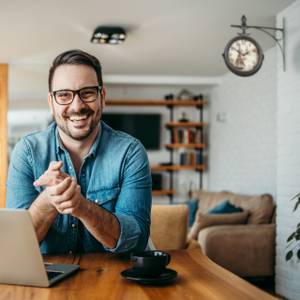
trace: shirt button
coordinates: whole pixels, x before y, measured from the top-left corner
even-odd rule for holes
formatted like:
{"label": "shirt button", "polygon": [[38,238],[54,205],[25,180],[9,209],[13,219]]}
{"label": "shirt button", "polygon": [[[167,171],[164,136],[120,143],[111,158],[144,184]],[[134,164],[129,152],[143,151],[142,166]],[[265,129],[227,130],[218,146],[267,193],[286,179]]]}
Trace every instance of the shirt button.
{"label": "shirt button", "polygon": [[75,228],[77,226],[73,223],[71,224],[72,228]]}
{"label": "shirt button", "polygon": [[73,253],[72,250],[69,250],[69,254],[72,254]]}

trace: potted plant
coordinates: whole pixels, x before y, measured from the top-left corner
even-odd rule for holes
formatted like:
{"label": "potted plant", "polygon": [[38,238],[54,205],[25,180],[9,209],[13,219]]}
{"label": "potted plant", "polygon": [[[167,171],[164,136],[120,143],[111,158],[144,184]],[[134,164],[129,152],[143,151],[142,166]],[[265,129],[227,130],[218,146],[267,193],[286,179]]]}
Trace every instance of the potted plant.
{"label": "potted plant", "polygon": [[[286,254],[286,261],[288,261],[292,259],[294,255],[296,255],[299,261],[300,259],[300,223],[298,223],[294,232],[293,231],[287,239],[287,248],[288,250]],[[297,199],[297,200],[294,207],[293,212],[296,211],[300,204],[300,193],[296,194],[291,200]]]}

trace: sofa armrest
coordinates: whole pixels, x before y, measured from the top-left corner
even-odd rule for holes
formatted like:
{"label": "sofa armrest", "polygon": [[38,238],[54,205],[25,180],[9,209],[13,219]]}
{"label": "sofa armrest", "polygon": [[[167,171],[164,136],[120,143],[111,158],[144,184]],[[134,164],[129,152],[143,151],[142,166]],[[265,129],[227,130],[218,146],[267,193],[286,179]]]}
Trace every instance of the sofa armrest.
{"label": "sofa armrest", "polygon": [[189,239],[187,242],[186,249],[199,249],[200,252],[201,250],[201,249],[200,245],[197,241],[193,239]]}
{"label": "sofa armrest", "polygon": [[238,275],[243,277],[274,276],[275,252],[275,224],[263,224],[261,225],[226,225],[209,227],[201,230],[198,236],[198,241],[204,254],[218,264]]}

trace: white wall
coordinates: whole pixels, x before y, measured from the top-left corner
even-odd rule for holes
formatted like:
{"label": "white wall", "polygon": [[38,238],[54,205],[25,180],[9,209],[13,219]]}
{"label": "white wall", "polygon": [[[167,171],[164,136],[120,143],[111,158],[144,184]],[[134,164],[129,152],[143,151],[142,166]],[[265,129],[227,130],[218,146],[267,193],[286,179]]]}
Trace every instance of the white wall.
{"label": "white wall", "polygon": [[210,104],[209,153],[209,189],[214,191],[225,190],[230,190],[235,192],[248,194],[271,193],[274,197],[276,193],[276,81],[276,47],[266,51],[263,64],[259,72],[253,76],[244,78],[228,73],[222,79],[222,84],[214,89],[211,95],[212,100]]}
{"label": "white wall", "polygon": [[288,200],[300,191],[300,96],[300,2],[299,0],[278,15],[278,25],[280,25],[284,16],[286,24],[287,58],[287,70],[283,73],[282,66],[282,59],[278,56],[278,109],[277,116],[278,120],[277,177],[277,203],[278,207],[277,211],[276,272],[276,292],[283,295],[289,299],[300,299],[300,263],[295,260],[287,263],[285,260],[286,250],[286,239],[295,228],[300,221],[300,210],[292,212],[294,203]]}

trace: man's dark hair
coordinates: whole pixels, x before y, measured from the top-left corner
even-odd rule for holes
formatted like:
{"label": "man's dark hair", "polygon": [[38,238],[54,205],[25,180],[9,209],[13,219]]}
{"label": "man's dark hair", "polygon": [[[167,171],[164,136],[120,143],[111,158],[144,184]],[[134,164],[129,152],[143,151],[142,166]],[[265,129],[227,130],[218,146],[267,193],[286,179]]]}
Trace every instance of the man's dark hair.
{"label": "man's dark hair", "polygon": [[55,58],[49,71],[48,83],[48,87],[50,92],[52,91],[52,82],[54,74],[55,71],[57,67],[64,64],[81,65],[86,65],[92,67],[95,71],[96,72],[99,85],[101,86],[103,85],[102,74],[102,68],[100,63],[98,59],[95,57],[81,50],[77,49],[73,50],[70,50],[62,53]]}

